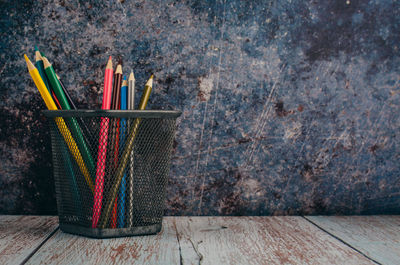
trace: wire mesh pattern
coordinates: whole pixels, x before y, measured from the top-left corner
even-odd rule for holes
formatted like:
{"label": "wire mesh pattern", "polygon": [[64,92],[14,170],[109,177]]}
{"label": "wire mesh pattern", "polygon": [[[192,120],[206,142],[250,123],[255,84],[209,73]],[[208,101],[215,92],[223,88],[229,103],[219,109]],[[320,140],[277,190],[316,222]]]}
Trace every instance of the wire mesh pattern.
{"label": "wire mesh pattern", "polygon": [[[67,232],[100,238],[107,237],[124,236],[156,233],[160,230],[164,208],[167,179],[168,178],[176,118],[181,112],[166,111],[62,111],[44,111],[49,121],[51,132],[53,164],[59,220],[61,229]],[[87,145],[81,146],[75,142],[74,135],[69,132],[69,128],[73,122],[79,128],[87,127],[83,133]]]}

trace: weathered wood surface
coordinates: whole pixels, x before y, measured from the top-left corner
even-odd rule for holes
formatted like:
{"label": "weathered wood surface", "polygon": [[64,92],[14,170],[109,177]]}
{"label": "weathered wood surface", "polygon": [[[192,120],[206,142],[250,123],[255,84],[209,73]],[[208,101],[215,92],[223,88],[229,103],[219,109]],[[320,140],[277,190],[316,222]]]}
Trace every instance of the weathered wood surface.
{"label": "weathered wood surface", "polygon": [[400,264],[400,216],[307,216],[306,218],[353,247],[379,263],[384,264]]}
{"label": "weathered wood surface", "polygon": [[4,215],[0,217],[0,264],[19,264],[25,260],[29,255],[45,241],[47,237],[57,229],[58,225],[57,217],[39,216],[8,216]]}
{"label": "weathered wood surface", "polygon": [[303,218],[286,216],[288,217],[201,217],[173,218],[178,234],[183,264],[285,264],[375,264],[357,252],[321,230]]}
{"label": "weathered wood surface", "polygon": [[170,218],[164,218],[162,233],[156,235],[108,239],[93,239],[67,234],[60,231],[56,232],[53,237],[46,242],[26,264],[124,264],[180,264],[180,259],[179,250],[176,233]]}
{"label": "weathered wood surface", "polygon": [[306,217],[309,221],[300,217],[164,217],[163,231],[159,235],[98,240],[67,234],[57,231],[57,218],[41,216],[0,216],[0,264],[18,264],[26,260],[28,264],[186,264],[331,264],[373,264],[372,260],[385,264],[400,264],[400,216],[394,216]]}

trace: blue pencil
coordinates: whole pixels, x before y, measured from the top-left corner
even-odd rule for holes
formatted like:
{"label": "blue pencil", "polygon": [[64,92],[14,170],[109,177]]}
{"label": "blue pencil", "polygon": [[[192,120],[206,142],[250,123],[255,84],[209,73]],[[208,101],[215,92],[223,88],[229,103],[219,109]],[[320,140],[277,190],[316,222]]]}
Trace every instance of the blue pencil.
{"label": "blue pencil", "polygon": [[[119,210],[118,219],[118,227],[122,229],[125,225],[125,205],[126,183],[126,172],[125,172],[122,179],[118,198],[118,212]],[[121,88],[121,94],[120,101],[121,99],[120,109],[122,110],[126,110],[127,108],[127,80],[126,76],[124,76]],[[125,118],[121,118],[120,125],[120,137],[119,144],[120,142],[120,147],[123,147],[125,142],[126,126],[126,120]],[[120,148],[121,152],[124,148]]]}

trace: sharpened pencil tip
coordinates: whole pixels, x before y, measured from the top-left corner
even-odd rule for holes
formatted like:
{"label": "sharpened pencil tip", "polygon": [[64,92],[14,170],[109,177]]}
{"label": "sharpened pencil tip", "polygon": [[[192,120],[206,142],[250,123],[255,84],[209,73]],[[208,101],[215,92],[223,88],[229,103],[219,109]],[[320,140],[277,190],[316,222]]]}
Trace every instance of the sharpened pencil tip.
{"label": "sharpened pencil tip", "polygon": [[129,81],[135,80],[134,74],[132,70],[129,76]]}
{"label": "sharpened pencil tip", "polygon": [[115,72],[117,74],[122,74],[122,68],[121,64],[118,64]]}
{"label": "sharpened pencil tip", "polygon": [[154,75],[152,74],[148,81],[147,80],[146,86],[148,86],[152,87],[153,83],[153,79]]}
{"label": "sharpened pencil tip", "polygon": [[42,57],[39,51],[37,49],[35,52],[35,58],[36,62],[42,60]]}
{"label": "sharpened pencil tip", "polygon": [[123,77],[123,81],[124,79],[126,82],[127,78],[125,74]]}
{"label": "sharpened pencil tip", "polygon": [[110,56],[106,66],[106,69],[112,69],[112,57]]}
{"label": "sharpened pencil tip", "polygon": [[28,55],[24,54],[24,58],[27,64],[28,70],[29,71],[35,69],[35,67],[27,56]]}
{"label": "sharpened pencil tip", "polygon": [[46,57],[42,57],[44,66],[45,69],[51,66],[51,65],[47,58]]}
{"label": "sharpened pencil tip", "polygon": [[34,47],[35,52],[36,51],[40,51],[39,50],[36,44]]}

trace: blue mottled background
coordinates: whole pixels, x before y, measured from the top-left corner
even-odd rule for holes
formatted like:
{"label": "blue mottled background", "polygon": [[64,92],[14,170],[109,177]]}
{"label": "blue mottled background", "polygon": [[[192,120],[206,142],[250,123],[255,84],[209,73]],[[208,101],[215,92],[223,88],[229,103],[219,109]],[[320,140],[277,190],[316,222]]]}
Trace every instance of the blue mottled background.
{"label": "blue mottled background", "polygon": [[55,214],[56,210],[49,140],[46,121],[40,111],[45,107],[27,72],[22,55],[26,53],[33,59],[33,45],[37,44],[50,59],[80,108],[100,108],[104,66],[109,55],[123,57],[125,69],[134,68],[138,86],[142,87],[150,73],[155,73],[156,81],[149,107],[153,109],[176,109],[184,111],[178,122],[167,198],[166,215],[255,215],[308,214],[363,214],[400,213],[400,2],[385,0],[300,1],[296,0],[270,1],[125,1],[0,1],[0,118],[0,213]]}

